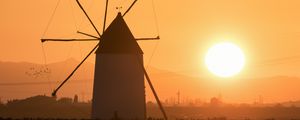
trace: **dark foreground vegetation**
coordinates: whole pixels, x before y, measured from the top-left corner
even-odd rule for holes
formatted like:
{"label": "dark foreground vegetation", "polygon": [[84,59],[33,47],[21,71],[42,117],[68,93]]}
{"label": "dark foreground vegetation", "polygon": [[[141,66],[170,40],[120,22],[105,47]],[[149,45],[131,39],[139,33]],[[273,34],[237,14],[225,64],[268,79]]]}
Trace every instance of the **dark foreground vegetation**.
{"label": "dark foreground vegetation", "polygon": [[[256,106],[242,105],[238,106],[230,105],[222,106],[209,104],[205,106],[167,106],[166,109],[169,119],[176,120],[300,120],[300,107],[294,106],[282,106],[278,105],[274,106]],[[59,99],[51,97],[43,96],[36,96],[21,100],[13,100],[9,101],[5,104],[0,104],[0,120],[11,120],[15,119],[30,120],[56,120],[79,119],[89,119],[91,111],[91,105],[89,102],[87,103],[78,102],[78,97],[74,97],[74,99],[68,98],[61,98]],[[147,110],[148,120],[161,120],[162,116],[156,104],[148,103],[147,106]],[[122,120],[122,118],[117,118],[113,116],[111,120]]]}
{"label": "dark foreground vegetation", "polygon": [[9,101],[5,104],[0,105],[0,116],[3,118],[70,118],[89,118],[91,110],[91,104],[87,103],[80,103],[70,98],[63,98],[56,100],[56,98],[44,96],[34,96],[36,97],[32,97],[22,100],[13,100]]}

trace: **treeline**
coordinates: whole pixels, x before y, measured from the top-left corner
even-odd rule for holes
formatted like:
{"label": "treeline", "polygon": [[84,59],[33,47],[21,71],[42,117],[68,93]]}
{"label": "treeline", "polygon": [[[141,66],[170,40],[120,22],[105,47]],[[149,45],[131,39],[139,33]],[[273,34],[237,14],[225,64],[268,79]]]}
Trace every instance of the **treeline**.
{"label": "treeline", "polygon": [[[70,98],[62,98],[58,99],[54,97],[50,97],[42,95],[31,97],[21,100],[11,100],[4,104],[0,104],[0,120],[4,119],[7,120],[17,119],[34,120],[51,120],[58,119],[56,120],[69,119],[90,119],[91,113],[91,103],[84,103],[78,102],[78,97],[75,95],[74,99]],[[213,105],[209,106],[203,106],[199,107],[195,106],[171,106],[165,107],[169,120],[229,120],[233,119],[240,120],[300,120],[300,107],[293,106],[287,107],[281,106],[281,105],[265,107],[243,106],[220,106]],[[159,120],[157,118],[162,118],[161,112],[155,103],[151,103],[147,102],[147,114],[149,120]],[[115,120],[121,120],[120,118]]]}
{"label": "treeline", "polygon": [[71,118],[77,119],[90,118],[91,108],[91,104],[89,103],[79,103],[78,100],[70,98],[65,98],[57,99],[54,97],[50,97],[42,95],[32,97],[21,100],[11,100],[9,101],[5,104],[1,104],[0,107],[0,117],[5,118],[15,118],[13,119],[20,118],[46,118],[69,119],[73,119]]}

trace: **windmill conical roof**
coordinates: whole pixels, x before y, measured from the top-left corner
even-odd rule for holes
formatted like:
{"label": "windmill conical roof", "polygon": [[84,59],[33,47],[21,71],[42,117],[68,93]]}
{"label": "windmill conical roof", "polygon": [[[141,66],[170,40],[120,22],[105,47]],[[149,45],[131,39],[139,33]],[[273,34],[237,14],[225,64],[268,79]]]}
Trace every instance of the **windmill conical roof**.
{"label": "windmill conical roof", "polygon": [[103,34],[101,39],[100,42],[99,48],[97,49],[96,54],[106,53],[117,54],[143,54],[143,52],[135,39],[128,26],[122,16],[121,13],[118,13],[117,17],[116,17]]}

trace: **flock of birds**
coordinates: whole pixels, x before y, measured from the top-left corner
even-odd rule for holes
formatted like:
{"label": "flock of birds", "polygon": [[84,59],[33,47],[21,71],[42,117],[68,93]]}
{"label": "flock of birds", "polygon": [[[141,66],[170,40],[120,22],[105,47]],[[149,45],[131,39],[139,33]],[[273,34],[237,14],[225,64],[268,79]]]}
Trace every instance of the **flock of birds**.
{"label": "flock of birds", "polygon": [[48,77],[51,73],[51,71],[48,67],[42,66],[38,66],[40,67],[30,67],[28,71],[25,72],[26,75],[30,77],[35,79],[40,78]]}

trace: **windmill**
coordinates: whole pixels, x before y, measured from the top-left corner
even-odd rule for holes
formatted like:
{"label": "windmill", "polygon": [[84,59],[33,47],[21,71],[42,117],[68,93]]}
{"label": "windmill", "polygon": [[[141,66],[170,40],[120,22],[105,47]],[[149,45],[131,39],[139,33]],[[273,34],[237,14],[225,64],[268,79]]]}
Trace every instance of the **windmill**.
{"label": "windmill", "polygon": [[92,119],[110,119],[116,115],[123,119],[146,119],[145,89],[144,78],[146,78],[146,80],[149,85],[159,107],[165,119],[167,120],[167,116],[156,92],[154,88],[143,64],[143,52],[137,42],[140,40],[156,40],[160,39],[159,36],[152,38],[135,38],[123,18],[131,9],[138,0],[135,0],[123,14],[120,11],[110,25],[106,29],[106,22],[107,10],[109,1],[106,0],[103,28],[103,32],[101,35],[93,22],[88,15],[79,1],[80,0],[75,0],[93,27],[97,34],[97,36],[78,31],[78,33],[89,37],[89,39],[41,39],[42,43],[49,41],[62,41],[66,42],[77,41],[99,41],[99,42],[74,69],[58,87],[53,91],[52,96],[55,96],[59,89],[65,84],[92,53],[96,53],[95,69],[93,90],[92,107]]}

